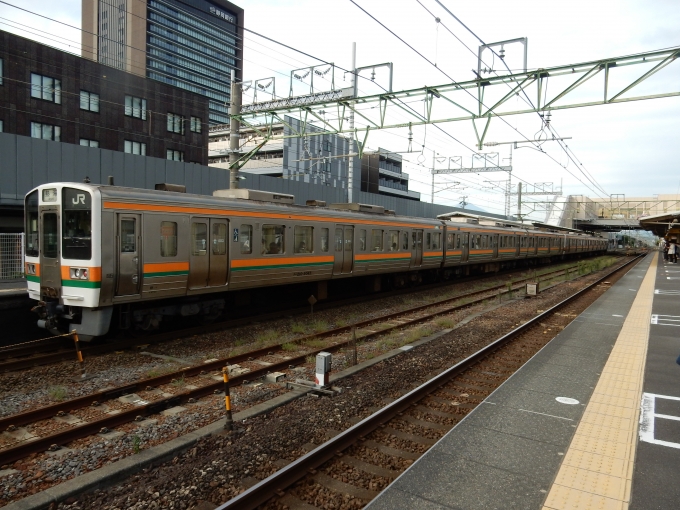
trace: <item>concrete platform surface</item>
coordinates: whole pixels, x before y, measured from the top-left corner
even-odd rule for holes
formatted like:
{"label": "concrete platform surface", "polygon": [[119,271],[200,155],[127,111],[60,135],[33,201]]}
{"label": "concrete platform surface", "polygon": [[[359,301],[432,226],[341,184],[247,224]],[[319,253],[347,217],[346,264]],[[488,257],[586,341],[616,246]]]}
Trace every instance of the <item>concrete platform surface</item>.
{"label": "concrete platform surface", "polygon": [[[432,509],[532,509],[549,508],[545,504],[568,454],[575,445],[577,428],[583,426],[592,429],[590,415],[585,415],[586,406],[593,402],[596,387],[654,258],[650,255],[633,268],[516,373],[467,416],[431,449],[366,507],[371,510]],[[590,508],[594,506],[578,505],[571,508]],[[625,484],[620,495],[625,496]]]}

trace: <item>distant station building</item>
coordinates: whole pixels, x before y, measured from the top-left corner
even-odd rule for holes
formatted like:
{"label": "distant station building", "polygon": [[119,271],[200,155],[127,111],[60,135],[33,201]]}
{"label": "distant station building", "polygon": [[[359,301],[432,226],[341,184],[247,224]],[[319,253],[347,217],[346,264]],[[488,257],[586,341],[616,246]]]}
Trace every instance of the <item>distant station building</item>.
{"label": "distant station building", "polygon": [[208,161],[208,101],[201,95],[89,60],[4,31],[0,31],[0,131],[40,139],[206,165]]}
{"label": "distant station building", "polygon": [[82,0],[82,57],[205,96],[209,101],[209,114],[207,119],[210,124],[227,123],[230,97],[231,70],[235,71],[236,80],[242,80],[244,10],[225,0]]}
{"label": "distant station building", "polygon": [[[313,184],[348,189],[349,159],[353,157],[353,186],[354,190],[420,201],[420,194],[408,189],[409,176],[402,171],[401,155],[380,149],[374,153],[364,153],[362,160],[356,154],[351,156],[350,144],[347,138],[333,134],[313,135],[315,128],[307,126],[307,136],[293,137],[303,130],[299,120],[285,116],[285,122],[272,126],[272,136],[292,136],[287,138],[269,141],[246,162],[241,171],[245,173],[275,177]],[[229,170],[229,124],[210,126],[209,159],[211,166]],[[252,129],[242,129],[241,134],[241,154],[246,154],[263,142],[261,134]]]}

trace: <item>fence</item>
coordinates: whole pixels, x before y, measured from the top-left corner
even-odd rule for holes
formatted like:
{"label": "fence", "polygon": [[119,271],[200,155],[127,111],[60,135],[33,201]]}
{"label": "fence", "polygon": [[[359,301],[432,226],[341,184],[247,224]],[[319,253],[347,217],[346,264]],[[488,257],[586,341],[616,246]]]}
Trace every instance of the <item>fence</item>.
{"label": "fence", "polygon": [[13,279],[22,277],[24,272],[24,234],[0,233],[0,280]]}

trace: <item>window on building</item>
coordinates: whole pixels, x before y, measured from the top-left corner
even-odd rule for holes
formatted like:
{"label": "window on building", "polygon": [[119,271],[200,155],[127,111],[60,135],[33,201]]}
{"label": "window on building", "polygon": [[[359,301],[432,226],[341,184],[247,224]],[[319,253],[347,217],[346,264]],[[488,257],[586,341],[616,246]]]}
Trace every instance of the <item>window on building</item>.
{"label": "window on building", "polygon": [[56,126],[52,125],[34,122],[31,122],[31,137],[36,138],[55,141],[60,141],[60,134],[61,130],[60,126]]}
{"label": "window on building", "polygon": [[0,58],[0,85],[4,84],[3,83],[3,59]]}
{"label": "window on building", "polygon": [[33,73],[31,73],[31,97],[41,99],[59,104],[61,104],[61,81],[57,79]]}
{"label": "window on building", "polygon": [[166,155],[166,159],[176,161],[184,161],[184,152],[176,150],[168,149],[167,148]]}
{"label": "window on building", "polygon": [[160,226],[161,242],[161,246],[160,251],[161,257],[175,257],[177,254],[177,222],[171,222],[163,221]]}
{"label": "window on building", "polygon": [[184,117],[173,113],[168,113],[167,118],[167,131],[176,133],[180,134],[184,134]]}
{"label": "window on building", "polygon": [[192,132],[201,133],[202,126],[201,123],[201,119],[198,117],[191,116],[190,119],[190,129]]}
{"label": "window on building", "polygon": [[83,146],[93,147],[97,148],[99,147],[99,143],[97,140],[93,140],[81,138],[80,141],[80,145]]}
{"label": "window on building", "polygon": [[125,95],[125,115],[146,120],[147,118],[147,103],[146,99]]}
{"label": "window on building", "polygon": [[146,155],[146,143],[130,141],[125,139],[124,144],[124,152],[127,153],[139,155]]}
{"label": "window on building", "polygon": [[95,112],[99,112],[99,94],[94,93],[81,90],[80,93],[80,109]]}
{"label": "window on building", "polygon": [[329,152],[331,151],[331,144],[329,140],[327,140],[323,142],[323,150]]}
{"label": "window on building", "polygon": [[309,226],[294,226],[294,253],[313,253],[313,227]]}
{"label": "window on building", "polygon": [[242,224],[238,233],[238,241],[240,244],[240,252],[243,254],[248,254],[252,253],[252,225]]}

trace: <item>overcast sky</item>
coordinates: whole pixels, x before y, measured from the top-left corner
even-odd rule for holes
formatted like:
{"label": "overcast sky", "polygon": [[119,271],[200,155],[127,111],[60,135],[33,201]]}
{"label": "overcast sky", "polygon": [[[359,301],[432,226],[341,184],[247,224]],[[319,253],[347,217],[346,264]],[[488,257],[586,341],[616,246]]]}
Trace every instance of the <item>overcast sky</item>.
{"label": "overcast sky", "polygon": [[[354,0],[438,66],[434,68],[348,0],[241,0],[234,2],[245,9],[245,27],[344,68],[350,68],[352,40],[357,43],[357,66],[394,62],[394,90],[451,83],[441,70],[457,81],[471,80],[478,61],[463,43],[476,52],[480,42],[433,0],[384,0]],[[590,173],[607,194],[624,194],[628,197],[680,192],[680,97],[556,111],[552,115],[552,124],[559,135],[573,138],[566,142],[582,165],[579,169],[553,141],[542,146],[556,161],[528,147],[513,151],[513,181],[563,183],[564,193],[598,196],[582,172]],[[528,68],[532,69],[571,64],[680,46],[680,5],[678,0],[573,0],[566,2],[527,0],[480,0],[475,2],[441,1],[485,43],[528,36]],[[422,199],[429,201],[432,149],[442,157],[462,156],[467,167],[477,141],[470,121],[440,125],[451,137],[435,128],[414,129],[413,149],[425,152],[405,155],[412,189],[422,192]],[[245,80],[277,76],[277,95],[287,95],[289,70],[319,62],[251,34],[246,34],[244,72]],[[80,32],[0,3],[0,28],[31,38],[50,37],[41,41],[79,54]],[[499,192],[483,191],[485,180],[501,181],[505,174],[464,174],[462,179],[437,177],[437,182],[461,180],[466,189],[435,193],[435,201],[455,205],[466,195],[467,200],[492,212],[502,212],[504,198]],[[540,137],[541,123],[536,113],[493,120],[485,140],[500,142]],[[10,3],[80,28],[81,0],[6,0]],[[675,62],[653,77],[640,90],[641,95],[680,91],[680,62]],[[405,152],[407,148],[407,128],[389,133],[371,133],[367,146]],[[632,66],[611,77],[613,90],[647,71],[641,66]],[[520,45],[506,47],[506,61],[513,70],[522,66]],[[602,97],[602,78],[595,78],[585,90],[591,99]],[[366,80],[359,81],[363,93],[378,91]],[[509,155],[508,144],[493,149],[506,159]],[[336,76],[336,88],[349,85],[340,72]],[[386,86],[385,75],[378,72],[376,80]],[[525,104],[519,98],[513,100],[519,108]],[[438,24],[424,6],[442,21]],[[496,58],[493,67],[503,74]]]}

